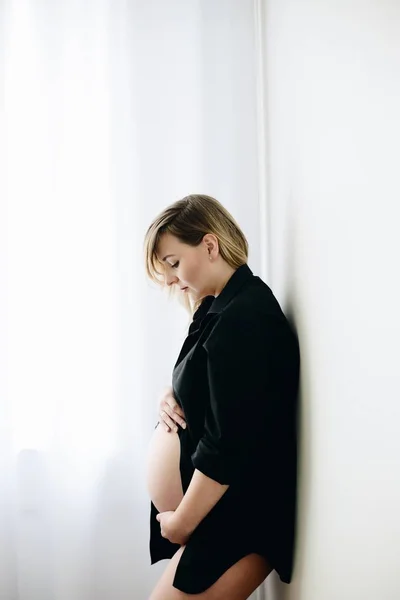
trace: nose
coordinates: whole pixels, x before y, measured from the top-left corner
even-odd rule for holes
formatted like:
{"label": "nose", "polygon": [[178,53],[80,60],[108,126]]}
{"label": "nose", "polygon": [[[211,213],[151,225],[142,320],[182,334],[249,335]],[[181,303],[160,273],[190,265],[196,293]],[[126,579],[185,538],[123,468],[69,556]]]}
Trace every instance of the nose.
{"label": "nose", "polygon": [[172,276],[167,273],[165,277],[165,283],[169,286],[173,284],[178,282],[178,278],[176,276]]}

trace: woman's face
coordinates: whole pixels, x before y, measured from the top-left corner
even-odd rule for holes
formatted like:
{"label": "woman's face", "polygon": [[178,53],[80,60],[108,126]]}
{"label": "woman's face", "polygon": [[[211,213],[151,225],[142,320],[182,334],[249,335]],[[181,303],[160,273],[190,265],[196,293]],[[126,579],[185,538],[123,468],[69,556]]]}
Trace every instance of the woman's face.
{"label": "woman's face", "polygon": [[175,236],[166,233],[161,236],[157,253],[158,259],[162,262],[165,267],[165,283],[168,285],[176,285],[185,293],[191,294],[194,299],[205,297],[207,295],[214,295],[213,286],[215,275],[213,271],[213,262],[210,258],[210,252],[213,258],[218,250],[218,244],[216,238],[211,234],[206,234],[200,244],[196,248],[180,242]]}

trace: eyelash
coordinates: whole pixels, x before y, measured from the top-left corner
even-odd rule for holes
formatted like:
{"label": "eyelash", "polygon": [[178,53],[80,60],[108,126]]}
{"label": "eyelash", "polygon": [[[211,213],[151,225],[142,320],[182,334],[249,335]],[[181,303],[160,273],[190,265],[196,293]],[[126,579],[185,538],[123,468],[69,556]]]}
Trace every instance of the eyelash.
{"label": "eyelash", "polygon": [[173,265],[171,265],[172,268],[176,268],[179,264],[179,261],[178,261]]}

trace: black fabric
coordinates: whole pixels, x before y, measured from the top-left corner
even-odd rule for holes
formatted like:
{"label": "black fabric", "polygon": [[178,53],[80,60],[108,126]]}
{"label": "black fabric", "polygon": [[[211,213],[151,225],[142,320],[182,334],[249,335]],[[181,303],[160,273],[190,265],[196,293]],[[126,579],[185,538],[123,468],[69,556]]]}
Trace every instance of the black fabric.
{"label": "black fabric", "polygon": [[[196,468],[221,484],[229,484],[229,489],[193,532],[178,564],[173,585],[185,593],[200,593],[209,587],[233,564],[248,553],[257,552],[265,556],[283,582],[289,583],[292,575],[295,533],[297,452],[296,425],[300,357],[297,339],[270,288],[244,264],[237,269],[217,297],[207,296],[195,314],[173,370],[172,381],[174,396],[184,411],[187,428],[178,428],[181,450],[180,469],[184,493]],[[171,558],[179,547],[160,536],[160,524],[156,521],[157,510],[151,502],[150,529],[150,552],[152,564],[164,558]]]}

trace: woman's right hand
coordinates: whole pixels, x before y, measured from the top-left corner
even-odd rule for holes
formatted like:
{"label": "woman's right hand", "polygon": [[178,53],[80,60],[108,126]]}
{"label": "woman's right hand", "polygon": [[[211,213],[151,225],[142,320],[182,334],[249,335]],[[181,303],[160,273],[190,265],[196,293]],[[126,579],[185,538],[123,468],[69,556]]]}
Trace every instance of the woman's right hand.
{"label": "woman's right hand", "polygon": [[180,406],[177,403],[173,395],[173,388],[170,386],[165,389],[163,394],[161,397],[159,405],[159,422],[163,423],[167,432],[171,431],[178,432],[177,424],[181,425],[181,427],[186,428],[186,423],[184,419],[184,413]]}

